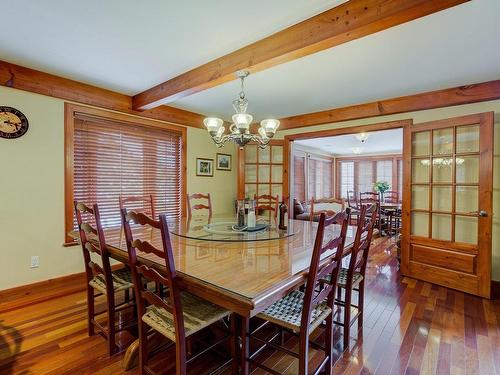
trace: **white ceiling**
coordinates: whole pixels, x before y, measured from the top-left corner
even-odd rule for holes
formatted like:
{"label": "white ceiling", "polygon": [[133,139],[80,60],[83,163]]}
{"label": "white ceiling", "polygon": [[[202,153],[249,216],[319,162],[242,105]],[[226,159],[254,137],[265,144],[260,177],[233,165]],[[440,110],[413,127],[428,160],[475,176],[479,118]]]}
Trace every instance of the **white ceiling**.
{"label": "white ceiling", "polygon": [[199,0],[174,1],[170,0],[91,0],[79,1],[57,0],[2,0],[0,4],[0,59],[21,65],[118,91],[130,95],[140,92],[209,61],[256,41],[341,3],[346,0],[219,0],[215,1]]}
{"label": "white ceiling", "polygon": [[[64,0],[1,0],[2,20],[0,24],[0,59],[132,95],[204,63],[264,37],[345,1],[341,0],[216,0],[165,1],[107,0],[68,1]],[[500,0],[474,0],[467,3],[373,35],[251,75],[247,81],[247,95],[250,101],[249,110],[257,120],[267,117],[282,117],[409,94],[500,78]],[[231,102],[239,91],[238,82],[234,81],[182,99],[171,105],[229,119],[232,113]]]}
{"label": "white ceiling", "polygon": [[403,135],[402,129],[393,129],[368,133],[369,137],[366,141],[362,143],[356,138],[354,134],[337,136],[299,140],[295,141],[298,146],[304,146],[308,149],[317,150],[321,153],[325,153],[337,156],[355,156],[352,151],[352,147],[362,147],[362,152],[359,156],[365,155],[386,154],[395,154],[402,153]]}

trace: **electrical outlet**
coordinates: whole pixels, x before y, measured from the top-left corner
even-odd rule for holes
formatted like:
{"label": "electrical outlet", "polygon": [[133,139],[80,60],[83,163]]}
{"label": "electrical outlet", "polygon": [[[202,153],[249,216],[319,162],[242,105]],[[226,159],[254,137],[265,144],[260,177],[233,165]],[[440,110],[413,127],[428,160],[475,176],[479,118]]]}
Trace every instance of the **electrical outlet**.
{"label": "electrical outlet", "polygon": [[31,256],[31,259],[30,268],[38,268],[39,266],[39,256]]}

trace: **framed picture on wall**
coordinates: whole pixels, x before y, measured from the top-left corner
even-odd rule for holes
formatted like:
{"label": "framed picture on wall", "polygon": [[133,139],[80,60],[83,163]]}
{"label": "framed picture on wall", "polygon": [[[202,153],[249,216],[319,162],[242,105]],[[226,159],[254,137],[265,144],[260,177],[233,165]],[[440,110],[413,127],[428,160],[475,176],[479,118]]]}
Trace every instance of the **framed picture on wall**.
{"label": "framed picture on wall", "polygon": [[213,159],[197,158],[196,161],[196,175],[199,176],[203,176],[212,177],[213,175],[213,165],[214,161]]}
{"label": "framed picture on wall", "polygon": [[231,171],[232,165],[231,155],[227,154],[217,153],[216,158],[216,169],[219,170]]}

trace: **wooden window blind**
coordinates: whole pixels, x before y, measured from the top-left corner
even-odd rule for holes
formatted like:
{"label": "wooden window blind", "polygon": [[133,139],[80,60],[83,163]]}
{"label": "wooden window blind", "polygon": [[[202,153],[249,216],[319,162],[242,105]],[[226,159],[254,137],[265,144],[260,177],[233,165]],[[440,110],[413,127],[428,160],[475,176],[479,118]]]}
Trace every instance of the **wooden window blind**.
{"label": "wooden window blind", "polygon": [[294,197],[301,202],[305,200],[305,156],[294,155]]}
{"label": "wooden window blind", "polygon": [[[84,115],[75,114],[73,134],[73,198],[86,203],[99,203],[103,227],[121,226],[119,207],[119,196],[147,196],[151,193],[155,199],[155,209],[158,214],[165,213],[170,217],[180,217],[181,213],[183,184],[182,146],[183,142],[182,133],[173,130],[121,122]],[[75,220],[72,227],[75,228]]]}

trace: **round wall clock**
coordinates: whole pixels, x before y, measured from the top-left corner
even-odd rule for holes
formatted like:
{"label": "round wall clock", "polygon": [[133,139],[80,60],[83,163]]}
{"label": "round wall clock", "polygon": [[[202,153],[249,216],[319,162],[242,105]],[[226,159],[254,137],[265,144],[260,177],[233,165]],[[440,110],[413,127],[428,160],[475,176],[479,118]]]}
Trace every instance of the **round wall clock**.
{"label": "round wall clock", "polygon": [[18,138],[24,135],[28,130],[29,125],[28,121],[26,117],[23,113],[16,109],[11,107],[4,106],[0,106],[0,138],[4,138],[11,139]]}

